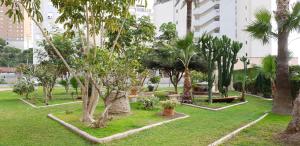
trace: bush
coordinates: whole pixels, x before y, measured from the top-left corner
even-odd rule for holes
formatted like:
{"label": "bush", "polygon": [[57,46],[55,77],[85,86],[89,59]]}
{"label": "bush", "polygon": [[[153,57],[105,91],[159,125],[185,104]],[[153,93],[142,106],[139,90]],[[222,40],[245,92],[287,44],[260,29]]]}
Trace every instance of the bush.
{"label": "bush", "polygon": [[242,87],[243,83],[241,82],[235,82],[233,85],[234,90],[237,91],[242,92]]}
{"label": "bush", "polygon": [[298,97],[300,86],[300,66],[296,65],[298,66],[290,66],[290,74],[291,90],[291,94],[294,99]]}
{"label": "bush", "polygon": [[78,89],[79,85],[75,77],[73,77],[70,79],[70,83],[73,89],[75,89],[77,96],[78,94]]}
{"label": "bush", "polygon": [[32,93],[34,90],[34,83],[31,81],[29,81],[24,78],[20,78],[14,86],[13,88],[13,92],[14,92],[22,96],[26,95],[24,96],[27,98],[28,98],[30,93]]}
{"label": "bush", "polygon": [[180,103],[175,99],[171,99],[171,100],[162,101],[160,102],[163,108],[168,109],[174,109],[176,106],[177,105]]}
{"label": "bush", "polygon": [[150,97],[145,97],[138,100],[139,107],[146,110],[150,110],[154,109],[159,102],[159,98],[158,98],[154,96]]}
{"label": "bush", "polygon": [[159,100],[161,100],[162,101],[167,99],[168,93],[169,92],[162,91],[158,91],[154,93],[155,96],[159,98]]}
{"label": "bush", "polygon": [[191,71],[191,76],[192,84],[196,84],[195,83],[207,81],[207,74],[201,73],[203,72]]}
{"label": "bush", "polygon": [[157,76],[150,78],[150,82],[153,84],[158,84],[160,82],[161,78],[160,76]]}
{"label": "bush", "polygon": [[298,97],[300,86],[300,80],[291,80],[291,94],[294,99]]}

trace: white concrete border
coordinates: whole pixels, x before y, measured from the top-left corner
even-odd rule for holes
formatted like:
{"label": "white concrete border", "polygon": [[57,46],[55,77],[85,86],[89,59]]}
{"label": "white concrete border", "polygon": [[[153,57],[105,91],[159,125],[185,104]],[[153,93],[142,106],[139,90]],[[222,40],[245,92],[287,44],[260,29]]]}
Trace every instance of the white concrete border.
{"label": "white concrete border", "polygon": [[5,91],[12,91],[14,89],[10,88],[0,88],[0,92]]}
{"label": "white concrete border", "polygon": [[264,98],[264,97],[252,94],[245,93],[245,95],[252,96],[260,98],[264,100],[272,101],[274,99],[270,98]]}
{"label": "white concrete border", "polygon": [[265,118],[269,113],[266,113],[260,117],[254,121],[253,121],[242,127],[241,127],[234,131],[228,134],[214,142],[208,145],[209,146],[217,146],[232,138],[242,131],[243,130],[255,124]]}
{"label": "white concrete border", "polygon": [[67,102],[66,103],[56,104],[41,106],[37,106],[21,98],[18,99],[20,100],[34,108],[44,108],[57,106],[70,104],[81,103],[82,101]]}
{"label": "white concrete border", "polygon": [[203,106],[193,105],[195,104],[190,104],[182,103],[182,105],[191,106],[192,107],[204,109],[214,111],[218,111],[226,109],[232,107],[248,103],[248,101],[244,101],[246,102],[242,102],[230,105],[224,107],[216,108],[211,108]]}
{"label": "white concrete border", "polygon": [[[98,137],[93,136],[86,132],[81,130],[78,128],[68,123],[67,123],[51,114],[48,114],[48,117],[56,121],[61,124],[68,129],[76,133],[82,137],[92,142],[97,143],[106,143],[117,139],[121,139],[133,134],[137,133],[141,131],[155,127],[161,125],[172,122],[177,120],[184,119],[189,117],[189,115],[182,114],[185,116],[168,120],[153,124],[145,126],[140,128],[129,130],[124,132],[101,138],[96,138]],[[178,113],[181,114],[183,113]]]}

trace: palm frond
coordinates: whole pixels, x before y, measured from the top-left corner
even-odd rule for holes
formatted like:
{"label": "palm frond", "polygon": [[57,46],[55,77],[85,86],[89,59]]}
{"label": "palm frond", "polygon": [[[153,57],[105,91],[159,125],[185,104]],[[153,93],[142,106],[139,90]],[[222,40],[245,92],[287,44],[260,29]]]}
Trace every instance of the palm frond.
{"label": "palm frond", "polygon": [[255,21],[253,22],[249,25],[247,27],[245,30],[245,31],[249,32],[252,37],[262,40],[263,43],[265,44],[269,42],[270,38],[274,37],[275,32],[274,34],[272,31],[272,27],[271,20],[272,16],[270,12],[269,11],[265,9],[262,9],[258,11],[255,16]]}
{"label": "palm frond", "polygon": [[296,30],[298,30],[299,32],[300,28],[300,2],[297,2],[293,7],[291,12],[288,17],[288,19],[284,25],[283,26],[291,31]]}
{"label": "palm frond", "polygon": [[274,80],[276,75],[276,57],[274,56],[269,55],[265,57],[264,57],[262,61],[262,70],[264,74],[266,77],[267,78],[272,79],[270,80]]}
{"label": "palm frond", "polygon": [[183,66],[188,66],[188,65],[190,62],[191,58],[195,55],[196,55],[194,41],[194,35],[193,33],[189,33],[185,38],[178,40],[176,46],[178,50],[179,60],[185,65]]}

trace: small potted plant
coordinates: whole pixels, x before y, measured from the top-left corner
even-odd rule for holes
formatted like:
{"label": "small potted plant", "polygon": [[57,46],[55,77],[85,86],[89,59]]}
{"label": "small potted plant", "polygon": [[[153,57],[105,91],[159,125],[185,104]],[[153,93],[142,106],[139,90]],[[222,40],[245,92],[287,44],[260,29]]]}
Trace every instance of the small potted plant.
{"label": "small potted plant", "polygon": [[170,99],[172,100],[161,101],[161,104],[163,108],[163,116],[173,116],[175,112],[175,110],[174,110],[177,104],[179,104],[179,102],[175,99]]}
{"label": "small potted plant", "polygon": [[[161,77],[160,76],[156,76],[149,79],[149,80],[151,84],[148,85],[148,90],[151,92],[157,89],[158,87],[159,82],[160,84]],[[155,84],[156,86],[157,87],[154,86]]]}

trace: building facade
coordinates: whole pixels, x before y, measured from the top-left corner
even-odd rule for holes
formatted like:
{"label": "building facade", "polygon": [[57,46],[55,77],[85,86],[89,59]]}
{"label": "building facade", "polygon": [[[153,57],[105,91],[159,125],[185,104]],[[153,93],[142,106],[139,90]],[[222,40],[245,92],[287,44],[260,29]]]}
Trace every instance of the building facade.
{"label": "building facade", "polygon": [[[31,20],[26,16],[28,15],[24,15],[24,20],[20,22],[14,22],[13,18],[9,18],[5,13],[7,12],[8,8],[4,6],[0,6],[0,38],[5,39],[9,46],[15,47],[21,49],[25,49],[32,48],[32,37]],[[25,14],[25,11],[23,11],[23,14]]]}
{"label": "building facade", "polygon": [[[192,11],[193,15],[192,24],[193,31],[196,37],[200,37],[203,33],[207,33],[216,36],[220,36],[225,35],[236,41],[243,43],[243,47],[238,55],[240,57],[247,54],[250,59],[251,64],[255,65],[260,64],[262,57],[272,54],[275,55],[276,49],[273,49],[277,46],[274,42],[267,44],[262,44],[261,41],[251,37],[249,33],[245,31],[246,27],[255,20],[255,13],[261,9],[266,9],[271,12],[275,10],[274,7],[275,1],[271,0],[195,0],[193,5],[193,9]],[[154,12],[153,17],[155,25],[159,28],[161,24],[168,22],[172,22],[176,25],[179,37],[184,37],[186,34],[186,7],[183,3],[183,0],[177,1],[179,0],[156,0],[154,6]],[[291,64],[298,64],[298,58],[291,58]],[[237,63],[237,68],[240,68],[241,63]]]}

